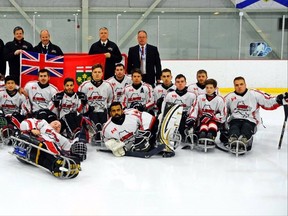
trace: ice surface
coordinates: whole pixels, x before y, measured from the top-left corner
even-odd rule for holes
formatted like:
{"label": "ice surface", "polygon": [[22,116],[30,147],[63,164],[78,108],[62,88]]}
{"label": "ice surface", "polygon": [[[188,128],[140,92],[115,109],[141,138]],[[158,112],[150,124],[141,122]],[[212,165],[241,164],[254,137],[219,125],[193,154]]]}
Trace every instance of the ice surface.
{"label": "ice surface", "polygon": [[20,163],[16,158],[8,153],[13,148],[5,145],[0,150],[1,161],[0,166],[1,173],[0,182],[1,187],[0,200],[0,215],[287,215],[287,129],[284,136],[281,151],[277,148],[284,118],[283,108],[281,107],[274,111],[260,111],[266,128],[260,125],[254,139],[252,151],[239,157],[218,150],[203,152],[177,149],[175,158],[162,158],[158,156],[146,159],[127,157],[118,158],[108,153],[96,152],[94,146],[89,146],[87,160],[82,163],[82,170],[77,178],[69,180],[59,180],[48,173],[38,168]]}

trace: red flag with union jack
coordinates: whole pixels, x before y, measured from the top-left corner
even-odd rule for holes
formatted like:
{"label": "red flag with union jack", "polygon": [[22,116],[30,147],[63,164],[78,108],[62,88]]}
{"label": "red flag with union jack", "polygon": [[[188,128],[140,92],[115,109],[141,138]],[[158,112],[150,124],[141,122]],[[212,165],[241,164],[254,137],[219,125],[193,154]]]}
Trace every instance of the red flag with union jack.
{"label": "red flag with union jack", "polygon": [[104,54],[92,55],[75,54],[75,55],[56,56],[54,55],[22,51],[21,57],[20,86],[24,87],[27,82],[33,80],[38,80],[38,71],[45,68],[49,71],[50,75],[50,83],[56,86],[59,90],[63,90],[64,83],[64,79],[67,77],[73,78],[75,81],[75,91],[82,82],[88,79],[91,75],[91,66],[97,63],[103,64],[103,69],[105,64],[106,59]]}

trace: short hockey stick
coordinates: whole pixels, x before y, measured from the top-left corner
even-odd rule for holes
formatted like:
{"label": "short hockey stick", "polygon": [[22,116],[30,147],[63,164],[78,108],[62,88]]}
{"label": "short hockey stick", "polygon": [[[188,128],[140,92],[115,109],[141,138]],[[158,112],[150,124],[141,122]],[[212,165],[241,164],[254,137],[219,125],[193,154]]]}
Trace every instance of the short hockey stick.
{"label": "short hockey stick", "polygon": [[288,104],[287,104],[283,106],[284,110],[284,115],[285,115],[283,124],[282,129],[282,130],[278,146],[278,149],[281,149],[282,142],[284,134],[287,121],[288,115]]}

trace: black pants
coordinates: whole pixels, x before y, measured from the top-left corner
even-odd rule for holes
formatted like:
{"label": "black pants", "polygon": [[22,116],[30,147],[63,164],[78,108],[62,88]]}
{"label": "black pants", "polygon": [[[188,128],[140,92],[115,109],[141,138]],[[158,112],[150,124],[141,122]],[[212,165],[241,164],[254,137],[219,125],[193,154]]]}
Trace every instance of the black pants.
{"label": "black pants", "polygon": [[254,133],[254,129],[255,131],[256,124],[244,119],[233,119],[229,124],[229,133],[228,131],[229,136],[234,135],[235,135],[238,137],[241,135],[245,136],[249,140]]}

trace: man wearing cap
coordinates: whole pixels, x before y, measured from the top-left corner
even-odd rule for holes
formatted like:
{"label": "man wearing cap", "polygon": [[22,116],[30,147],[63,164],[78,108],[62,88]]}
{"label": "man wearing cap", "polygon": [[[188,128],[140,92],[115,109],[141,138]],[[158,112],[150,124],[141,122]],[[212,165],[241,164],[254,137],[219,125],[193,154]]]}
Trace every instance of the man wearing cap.
{"label": "man wearing cap", "polygon": [[22,27],[18,26],[14,28],[13,33],[14,33],[14,37],[13,41],[7,42],[4,47],[4,57],[7,62],[8,60],[9,66],[9,75],[13,76],[15,79],[16,84],[19,85],[20,83],[20,55],[24,49],[24,51],[30,51],[34,50],[32,44],[24,40],[24,31]]}

